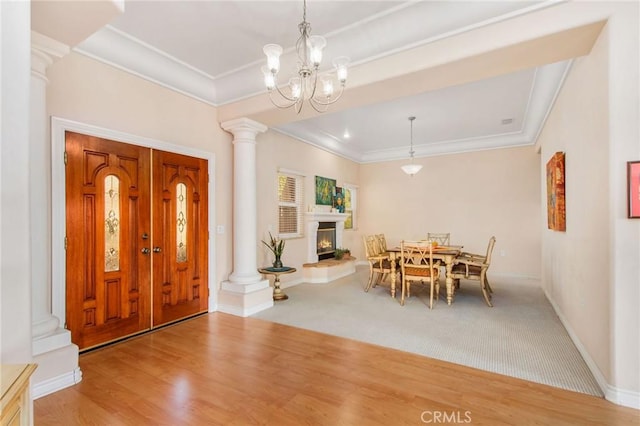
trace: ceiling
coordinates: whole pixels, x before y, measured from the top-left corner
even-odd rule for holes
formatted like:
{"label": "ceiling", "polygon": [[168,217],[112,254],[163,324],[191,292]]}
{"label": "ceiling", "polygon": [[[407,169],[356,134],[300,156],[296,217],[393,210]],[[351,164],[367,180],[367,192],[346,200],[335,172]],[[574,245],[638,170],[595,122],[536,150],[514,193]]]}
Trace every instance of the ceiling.
{"label": "ceiling", "polygon": [[[267,97],[260,70],[265,61],[261,48],[269,42],[284,46],[281,75],[294,67],[292,47],[299,36],[297,26],[302,19],[302,1],[139,1],[125,2],[123,12],[102,29],[75,47],[76,51],[120,68],[215,106],[224,106],[258,95]],[[275,130],[360,163],[376,162],[407,158],[410,144],[409,116],[415,116],[413,142],[417,157],[475,150],[534,144],[538,134],[569,67],[570,60],[486,79],[424,92],[416,92],[381,103],[375,103],[301,119],[290,109],[291,121],[273,126]],[[334,56],[349,56],[353,65],[362,65],[390,55],[517,16],[556,5],[556,1],[340,1],[310,0],[307,5],[307,20],[312,24],[312,34],[324,35],[328,40],[323,63],[329,64]],[[357,79],[358,66],[350,71],[350,79]]]}

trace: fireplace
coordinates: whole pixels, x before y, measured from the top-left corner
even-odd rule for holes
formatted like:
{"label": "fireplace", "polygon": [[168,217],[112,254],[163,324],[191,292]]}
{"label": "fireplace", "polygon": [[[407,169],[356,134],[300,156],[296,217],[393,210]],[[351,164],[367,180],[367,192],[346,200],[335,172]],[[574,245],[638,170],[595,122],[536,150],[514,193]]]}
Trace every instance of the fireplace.
{"label": "fireplace", "polygon": [[316,251],[318,256],[318,260],[333,258],[336,247],[336,222],[320,222],[318,223]]}
{"label": "fireplace", "polygon": [[[344,223],[348,215],[343,213],[319,212],[305,212],[307,225],[306,234],[308,243],[307,254],[307,263],[316,263],[321,259],[331,258],[335,249],[342,246],[344,227]],[[320,233],[325,234],[329,232],[323,230],[327,226],[326,223],[330,223],[329,228],[335,228],[331,231],[332,235],[331,244],[332,242],[332,249],[323,246],[329,245],[326,242],[322,242],[325,236]],[[325,257],[319,258],[319,251],[326,251]],[[321,245],[324,249],[320,250]]]}
{"label": "fireplace", "polygon": [[351,274],[355,273],[355,261],[351,259],[339,262],[326,261],[322,263],[318,260],[332,258],[336,249],[343,246],[344,223],[348,215],[343,213],[319,212],[306,212],[308,249],[307,253],[308,263],[303,264],[303,271],[304,281],[310,283],[327,283]]}

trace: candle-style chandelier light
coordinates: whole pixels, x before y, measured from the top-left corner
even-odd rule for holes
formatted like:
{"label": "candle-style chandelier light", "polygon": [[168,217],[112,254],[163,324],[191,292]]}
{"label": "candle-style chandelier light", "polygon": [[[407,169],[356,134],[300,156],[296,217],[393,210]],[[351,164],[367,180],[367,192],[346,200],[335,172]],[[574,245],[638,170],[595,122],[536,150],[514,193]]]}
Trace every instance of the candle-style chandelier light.
{"label": "candle-style chandelier light", "polygon": [[[298,57],[297,74],[289,79],[288,86],[281,89],[278,85],[278,73],[280,69],[280,56],[283,51],[282,46],[275,44],[268,44],[262,49],[267,57],[267,65],[262,67],[265,84],[268,90],[272,103],[279,108],[286,108],[295,107],[297,114],[301,111],[305,100],[318,112],[325,112],[331,104],[335,103],[342,95],[346,83],[349,58],[343,56],[334,59],[333,63],[340,86],[338,93],[334,93],[334,77],[330,73],[320,77],[318,70],[322,60],[322,51],[326,44],[325,38],[320,36],[311,36],[311,25],[306,20],[306,0],[304,0],[303,13],[303,21],[298,25],[300,36],[296,43],[296,50]],[[321,90],[318,83],[319,78],[321,83]]]}

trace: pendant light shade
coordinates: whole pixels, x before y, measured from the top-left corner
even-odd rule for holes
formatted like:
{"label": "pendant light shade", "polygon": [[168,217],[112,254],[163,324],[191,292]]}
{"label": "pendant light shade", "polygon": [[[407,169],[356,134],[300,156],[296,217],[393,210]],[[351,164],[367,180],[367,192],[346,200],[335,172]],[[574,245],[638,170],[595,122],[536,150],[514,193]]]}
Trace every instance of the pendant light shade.
{"label": "pendant light shade", "polygon": [[423,166],[418,164],[409,164],[401,166],[401,169],[407,174],[412,176],[420,171]]}
{"label": "pendant light shade", "polygon": [[413,116],[409,117],[411,131],[410,136],[410,163],[405,165],[401,166],[401,169],[407,174],[411,176],[415,175],[417,173],[421,170],[423,166],[419,164],[414,164],[413,136],[413,122],[416,117]]}

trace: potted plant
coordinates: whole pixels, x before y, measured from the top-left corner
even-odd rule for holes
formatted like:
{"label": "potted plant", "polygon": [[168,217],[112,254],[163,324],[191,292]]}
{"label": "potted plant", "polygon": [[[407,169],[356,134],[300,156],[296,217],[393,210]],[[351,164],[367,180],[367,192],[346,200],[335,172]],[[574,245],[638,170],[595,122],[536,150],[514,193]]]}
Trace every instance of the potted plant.
{"label": "potted plant", "polygon": [[334,258],[338,260],[342,259],[345,255],[348,257],[350,256],[350,249],[346,248],[336,248],[336,250],[334,252]]}
{"label": "potted plant", "polygon": [[273,265],[274,268],[282,268],[283,264],[281,260],[281,257],[283,253],[285,245],[285,240],[279,240],[273,237],[271,233],[269,233],[270,238],[270,242],[268,243],[263,240],[262,241],[263,244],[268,247],[270,251],[274,254],[275,258]]}

